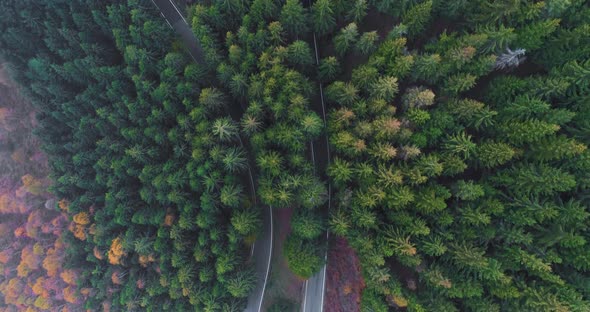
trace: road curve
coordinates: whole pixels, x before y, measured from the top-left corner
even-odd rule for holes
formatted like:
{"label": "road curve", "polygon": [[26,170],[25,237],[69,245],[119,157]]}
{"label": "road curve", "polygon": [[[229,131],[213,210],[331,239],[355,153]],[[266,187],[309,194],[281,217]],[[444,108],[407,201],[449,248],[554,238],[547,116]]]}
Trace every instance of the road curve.
{"label": "road curve", "polygon": [[[247,306],[244,312],[261,312],[264,295],[269,276],[272,252],[273,240],[273,222],[272,207],[264,207],[262,217],[263,226],[252,249],[252,255],[251,259],[254,263],[255,272],[258,277],[258,281],[254,289],[248,297]],[[152,1],[166,21],[177,33],[181,38],[193,60],[200,64],[205,62],[204,52],[201,46],[181,12],[171,0],[152,0]],[[251,193],[253,197],[253,203],[256,204],[256,193],[254,180],[252,172],[249,166],[248,171]],[[239,120],[241,113],[241,107],[232,107],[227,110],[234,120]],[[238,137],[241,146],[246,150],[241,138]],[[253,163],[248,156],[250,165]]]}

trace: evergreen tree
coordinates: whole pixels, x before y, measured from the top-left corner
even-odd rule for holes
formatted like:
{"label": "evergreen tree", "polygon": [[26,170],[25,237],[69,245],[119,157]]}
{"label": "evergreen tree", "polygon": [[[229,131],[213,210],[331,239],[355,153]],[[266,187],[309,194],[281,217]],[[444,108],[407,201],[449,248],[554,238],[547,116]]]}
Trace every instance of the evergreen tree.
{"label": "evergreen tree", "polygon": [[327,82],[335,79],[341,70],[341,66],[336,57],[331,56],[326,58],[321,59],[318,69],[318,78],[322,81]]}
{"label": "evergreen tree", "polygon": [[482,165],[489,168],[496,166],[501,165],[507,162],[512,159],[515,155],[515,151],[512,147],[504,143],[486,142],[481,144],[477,148],[477,156]]}
{"label": "evergreen tree", "polygon": [[431,18],[431,14],[433,3],[432,1],[425,1],[425,2],[412,6],[408,11],[404,13],[402,20],[404,25],[408,26],[408,35],[412,37],[418,34],[424,30]]}
{"label": "evergreen tree", "polygon": [[312,17],[313,19],[314,31],[321,35],[328,33],[332,31],[336,24],[336,20],[334,15],[334,11],[332,2],[327,0],[318,0],[313,3],[311,10]]}
{"label": "evergreen tree", "polygon": [[282,27],[293,37],[306,32],[308,28],[308,17],[306,11],[300,3],[300,1],[292,0],[287,0],[281,9],[279,21]]}
{"label": "evergreen tree", "polygon": [[358,52],[363,55],[368,55],[374,51],[376,47],[376,44],[379,38],[379,37],[376,31],[372,31],[370,32],[366,32],[361,35],[356,43],[355,47]]}
{"label": "evergreen tree", "polygon": [[353,46],[357,42],[359,34],[358,33],[358,28],[355,23],[351,23],[341,30],[339,34],[335,36],[333,40],[336,51],[338,55],[342,56],[346,54]]}

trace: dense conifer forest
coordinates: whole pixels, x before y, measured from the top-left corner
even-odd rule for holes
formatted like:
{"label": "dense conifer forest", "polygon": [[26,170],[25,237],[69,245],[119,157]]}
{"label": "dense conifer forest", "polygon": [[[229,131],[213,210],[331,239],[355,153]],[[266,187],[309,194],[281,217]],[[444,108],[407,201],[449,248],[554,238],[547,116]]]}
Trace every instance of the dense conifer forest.
{"label": "dense conifer forest", "polygon": [[[187,5],[183,13],[204,52],[197,60],[151,0],[7,1],[0,3],[0,59],[33,108],[0,103],[0,166],[4,171],[0,187],[0,311],[243,311],[261,279],[253,255],[264,224],[263,209],[289,209],[290,232],[281,245],[279,257],[301,281],[312,278],[327,265],[326,302],[311,311],[555,311],[590,312],[590,83],[590,5],[583,0],[206,0]],[[266,311],[297,311],[297,302],[275,299],[263,303]],[[27,123],[14,123],[32,112],[37,115]]]}

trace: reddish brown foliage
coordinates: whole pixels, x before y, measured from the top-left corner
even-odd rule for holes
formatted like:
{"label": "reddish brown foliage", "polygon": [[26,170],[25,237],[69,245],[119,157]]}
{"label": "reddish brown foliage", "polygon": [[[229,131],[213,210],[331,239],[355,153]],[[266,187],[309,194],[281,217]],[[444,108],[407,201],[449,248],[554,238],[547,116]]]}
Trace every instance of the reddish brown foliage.
{"label": "reddish brown foliage", "polygon": [[[34,114],[30,105],[18,97],[17,90],[8,88],[0,81],[0,123],[0,143],[13,148],[0,150],[0,170],[3,174],[0,178],[0,236],[8,242],[0,251],[0,311],[81,311],[82,295],[89,295],[91,290],[78,293],[75,286],[78,278],[77,271],[71,270],[64,271],[62,267],[66,246],[61,238],[68,224],[66,213],[54,211],[55,201],[47,191],[48,184],[46,158],[38,149],[38,143],[31,133],[34,123]],[[79,216],[78,221],[85,223],[84,216]],[[67,201],[62,203],[62,209],[67,207]],[[43,203],[54,202],[46,207]],[[7,104],[10,108],[2,107]],[[0,77],[2,72],[0,63]]]}
{"label": "reddish brown foliage", "polygon": [[64,270],[60,275],[60,276],[64,282],[70,285],[76,285],[77,280],[78,278],[78,274],[73,270]]}
{"label": "reddish brown foliage", "polygon": [[328,261],[326,283],[326,294],[324,307],[324,311],[329,312],[351,312],[360,311],[361,292],[366,285],[362,277],[360,263],[356,254],[344,238],[338,237],[331,242],[331,247],[328,254]]}
{"label": "reddish brown foliage", "polygon": [[108,253],[108,257],[109,263],[115,265],[120,264],[120,261],[122,257],[126,254],[123,248],[123,242],[121,238],[117,237],[112,241],[111,246],[111,247]]}

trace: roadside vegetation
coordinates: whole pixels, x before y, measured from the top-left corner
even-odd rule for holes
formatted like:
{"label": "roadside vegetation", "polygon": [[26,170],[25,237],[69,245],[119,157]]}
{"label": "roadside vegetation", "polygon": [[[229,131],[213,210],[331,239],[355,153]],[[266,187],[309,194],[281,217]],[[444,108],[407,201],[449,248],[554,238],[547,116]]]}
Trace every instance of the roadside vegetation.
{"label": "roadside vegetation", "polygon": [[[347,237],[359,256],[366,284],[361,305],[362,311],[386,311],[392,307],[405,308],[409,311],[584,311],[590,309],[588,227],[589,223],[587,173],[589,135],[587,126],[590,58],[588,27],[590,9],[584,1],[507,2],[491,1],[376,1],[375,6],[362,12],[392,16],[395,22],[385,36],[376,38],[371,27],[362,32],[364,19],[342,21],[343,27],[332,32],[334,52],[322,56],[326,69],[362,56],[366,60],[351,70],[349,75],[331,76],[325,93],[330,105],[329,133],[335,154],[328,172],[337,190],[338,208],[331,211],[330,228],[333,234]],[[350,8],[330,2],[329,6],[337,18]]]}

